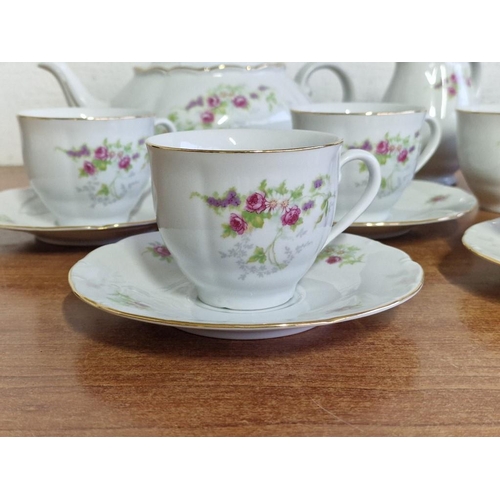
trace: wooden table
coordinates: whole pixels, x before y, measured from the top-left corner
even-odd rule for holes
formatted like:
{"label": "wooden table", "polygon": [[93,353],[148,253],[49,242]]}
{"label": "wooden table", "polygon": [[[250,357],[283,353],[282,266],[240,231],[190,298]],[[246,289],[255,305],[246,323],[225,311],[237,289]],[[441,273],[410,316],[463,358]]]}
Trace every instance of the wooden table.
{"label": "wooden table", "polygon": [[[314,329],[294,336],[262,341],[225,341],[195,336],[172,328],[133,321],[99,311],[75,297],[67,284],[68,269],[89,252],[90,248],[53,246],[36,240],[31,234],[0,230],[0,436],[493,436],[500,436],[500,267],[477,256],[465,248],[460,240],[465,228],[476,222],[499,217],[495,213],[477,212],[454,221],[422,226],[408,234],[383,241],[408,253],[425,270],[425,287],[410,301],[394,309],[362,319]],[[28,185],[21,168],[0,169],[0,190]]]}

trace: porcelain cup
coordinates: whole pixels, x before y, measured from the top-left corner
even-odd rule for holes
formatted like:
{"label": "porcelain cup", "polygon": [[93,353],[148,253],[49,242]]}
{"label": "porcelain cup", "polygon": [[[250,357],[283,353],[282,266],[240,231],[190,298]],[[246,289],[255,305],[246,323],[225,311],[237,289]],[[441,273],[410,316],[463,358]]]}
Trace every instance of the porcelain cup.
{"label": "porcelain cup", "polygon": [[[373,153],[381,165],[382,179],[380,189],[375,199],[357,220],[359,222],[378,222],[387,219],[391,209],[400,198],[418,171],[422,168],[435,152],[440,143],[441,129],[439,122],[427,114],[424,108],[405,104],[393,103],[317,103],[291,108],[293,128],[326,132],[334,134],[344,139],[344,150],[359,148]],[[360,162],[351,164],[343,170],[337,205],[337,217],[342,216],[365,189],[368,179],[366,167]],[[421,148],[421,131],[425,122],[429,125],[430,135],[425,147]]]}
{"label": "porcelain cup", "polygon": [[457,117],[457,147],[459,167],[469,187],[478,200],[480,207],[490,211],[500,213],[500,104],[480,104],[456,109]]}
{"label": "porcelain cup", "polygon": [[[352,223],[374,199],[380,185],[380,166],[374,156],[366,151],[354,150],[342,154],[342,141],[330,133],[296,130],[221,129],[217,130],[189,131],[158,135],[147,139],[152,173],[153,196],[159,232],[182,272],[195,286],[199,300],[209,306],[240,310],[254,310],[280,306],[293,298],[299,281],[314,263],[321,250]],[[351,210],[332,228],[341,169],[350,161],[364,161],[369,174],[368,189],[352,205]]]}
{"label": "porcelain cup", "polygon": [[155,134],[155,124],[173,130],[168,120],[155,120],[153,114],[132,109],[110,108],[95,109],[81,108],[30,109],[17,114],[21,132],[23,160],[32,188],[55,217],[57,226],[97,226],[127,222],[132,211],[150,186],[150,173],[145,139]]}

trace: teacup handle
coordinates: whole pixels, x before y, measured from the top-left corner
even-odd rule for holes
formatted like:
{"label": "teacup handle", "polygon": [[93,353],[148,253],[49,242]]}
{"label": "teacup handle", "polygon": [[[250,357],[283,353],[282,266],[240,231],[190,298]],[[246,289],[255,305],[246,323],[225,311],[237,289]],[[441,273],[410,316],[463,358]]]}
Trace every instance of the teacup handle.
{"label": "teacup handle", "polygon": [[429,125],[430,131],[430,135],[428,140],[420,154],[416,168],[415,173],[417,172],[425,165],[435,152],[440,144],[442,136],[442,128],[440,124],[436,118],[426,115],[425,122]]}
{"label": "teacup handle", "polygon": [[327,69],[335,74],[339,79],[343,94],[342,101],[354,101],[354,86],[350,78],[345,71],[336,65],[331,63],[307,63],[301,67],[295,77],[295,80],[299,85],[304,93],[309,96],[311,95],[311,90],[308,84],[311,77],[316,71],[323,69]]}
{"label": "teacup handle", "polygon": [[353,207],[334,225],[323,247],[327,246],[333,240],[353,223],[368,207],[377,195],[382,179],[381,174],[380,165],[374,155],[366,151],[357,149],[352,149],[342,154],[340,161],[340,170],[346,164],[352,161],[362,161],[367,167],[369,175],[368,183],[363,194]]}
{"label": "teacup handle", "polygon": [[[165,129],[166,132],[176,132],[177,130],[175,125],[171,121],[166,118],[161,117],[163,118],[156,118],[154,123],[155,129],[156,130],[157,128],[161,128]],[[158,132],[156,133],[160,133],[162,132]]]}

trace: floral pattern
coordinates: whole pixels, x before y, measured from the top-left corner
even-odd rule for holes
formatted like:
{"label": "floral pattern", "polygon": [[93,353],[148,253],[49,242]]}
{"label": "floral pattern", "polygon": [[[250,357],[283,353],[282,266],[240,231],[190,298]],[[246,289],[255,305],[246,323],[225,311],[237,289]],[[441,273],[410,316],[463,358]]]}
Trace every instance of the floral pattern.
{"label": "floral pattern", "polygon": [[354,265],[363,262],[364,255],[360,254],[361,248],[351,245],[337,244],[339,245],[331,244],[324,248],[317,257],[316,262],[324,260],[328,264],[338,264],[339,268],[345,265]]}
{"label": "floral pattern", "polygon": [[[459,89],[459,82],[456,73],[451,73],[449,77],[447,77],[433,85],[433,89],[440,89],[444,87],[446,88],[447,97],[451,98],[455,97],[458,93]],[[472,86],[472,82],[470,77],[465,79],[465,84],[468,88]]]}
{"label": "floral pattern", "polygon": [[[136,171],[148,167],[147,150],[145,146],[145,139],[141,139],[136,144],[132,143],[122,144],[120,140],[113,143],[105,139],[96,147],[90,147],[86,144],[70,149],[56,148],[64,153],[76,163],[78,167],[79,177],[83,184],[77,188],[78,192],[87,192],[92,202],[93,207],[99,204],[107,205],[124,197],[130,188],[135,185],[134,178]],[[107,171],[106,182],[101,179],[102,175]],[[115,173],[110,179],[109,172]]]}
{"label": "floral pattern", "polygon": [[[202,199],[211,210],[226,220],[222,224],[221,237],[239,239],[230,252],[221,254],[221,257],[233,257],[237,259],[242,269],[248,264],[254,264],[258,267],[246,269],[245,274],[254,273],[261,276],[287,267],[296,254],[310,243],[299,244],[294,250],[287,246],[279,256],[275,246],[280,239],[286,237],[287,233],[298,231],[305,219],[314,213],[318,214],[314,222],[314,228],[322,223],[330,210],[334,196],[328,189],[330,177],[326,175],[317,177],[307,188],[304,184],[289,190],[285,180],[277,186],[269,186],[267,180],[263,180],[256,190],[245,196],[232,187],[221,194],[216,192],[209,196],[193,191],[191,198],[196,197]],[[250,236],[253,232],[262,228],[268,224],[274,224],[276,234],[270,243],[265,247],[252,244]],[[304,230],[299,236],[304,236],[308,232]],[[259,267],[269,264],[272,268]]]}
{"label": "floral pattern", "polygon": [[126,294],[122,293],[116,290],[113,294],[108,295],[108,299],[118,304],[129,307],[132,307],[143,310],[148,310],[152,309],[150,305],[141,302],[133,298]]}
{"label": "floral pattern", "polygon": [[222,84],[207,92],[206,96],[199,96],[189,101],[184,107],[174,110],[168,115],[168,119],[173,122],[178,130],[188,130],[213,128],[223,124],[228,119],[221,121],[224,117],[230,116],[237,110],[248,112],[254,108],[265,106],[269,112],[278,104],[275,91],[263,84],[254,89],[250,90],[244,85],[232,85]]}
{"label": "floral pattern", "polygon": [[[401,183],[397,179],[398,172],[403,171],[410,160],[414,155],[418,154],[419,132],[404,137],[399,134],[392,136],[387,132],[382,139],[374,141],[367,139],[362,142],[343,146],[347,149],[361,149],[372,153],[376,158],[382,167],[388,163],[392,166],[395,166],[388,175],[384,175],[384,171],[382,168],[382,177],[381,184],[378,196],[386,196],[396,191]],[[360,163],[359,171],[364,172],[368,170],[364,163]]]}
{"label": "floral pattern", "polygon": [[427,200],[427,203],[430,204],[435,204],[446,200],[451,196],[449,195],[437,195]]}
{"label": "floral pattern", "polygon": [[146,248],[143,253],[148,253],[152,255],[161,261],[173,262],[173,257],[167,247],[163,244],[157,241],[149,244]]}

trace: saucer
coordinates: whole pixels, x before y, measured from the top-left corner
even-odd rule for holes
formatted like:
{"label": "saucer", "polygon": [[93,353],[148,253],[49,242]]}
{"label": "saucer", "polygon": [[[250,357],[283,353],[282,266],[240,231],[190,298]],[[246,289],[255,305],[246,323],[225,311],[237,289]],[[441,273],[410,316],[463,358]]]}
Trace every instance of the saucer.
{"label": "saucer", "polygon": [[322,251],[312,268],[300,282],[294,297],[287,303],[273,308],[254,311],[234,311],[208,306],[197,299],[195,288],[183,275],[163,243],[159,231],[126,238],[116,243],[97,248],[75,264],[69,272],[69,283],[74,293],[82,300],[97,308],[116,315],[145,322],[176,327],[187,332],[209,337],[228,339],[263,339],[287,336],[308,330],[316,326],[337,323],[376,314],[397,306],[410,299],[422,288],[424,270],[405,253],[374,240],[344,233]]}
{"label": "saucer", "polygon": [[462,238],[463,244],[471,251],[479,256],[497,264],[500,264],[500,218],[495,219],[475,224],[466,230]]}
{"label": "saucer", "polygon": [[19,188],[0,192],[0,229],[21,231],[33,234],[38,239],[48,243],[60,245],[98,245],[115,241],[123,237],[157,229],[154,208],[151,194],[145,197],[131,217],[130,222],[112,224],[101,226],[57,226],[53,216],[39,198],[32,188]]}
{"label": "saucer", "polygon": [[478,204],[477,200],[474,196],[459,188],[422,180],[413,180],[398,201],[393,207],[387,219],[379,222],[355,222],[348,228],[357,234],[374,238],[386,238],[400,235],[410,231],[412,227],[419,225],[430,224],[457,219],[477,208]]}

